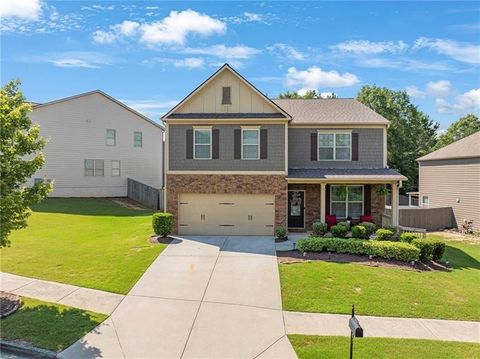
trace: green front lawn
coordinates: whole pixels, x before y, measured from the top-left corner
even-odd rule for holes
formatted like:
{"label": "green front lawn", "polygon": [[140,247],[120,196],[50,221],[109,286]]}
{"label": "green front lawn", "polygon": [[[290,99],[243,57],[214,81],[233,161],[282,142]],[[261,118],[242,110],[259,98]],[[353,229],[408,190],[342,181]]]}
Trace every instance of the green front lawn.
{"label": "green front lawn", "polygon": [[8,317],[1,320],[0,333],[0,337],[4,339],[25,342],[34,346],[55,351],[60,351],[66,348],[90,331],[107,318],[105,315],[53,303],[45,302],[29,298],[22,298],[22,304],[19,310]]}
{"label": "green front lawn", "polygon": [[11,236],[11,247],[1,249],[1,270],[5,272],[118,293],[126,294],[165,246],[161,244],[152,245],[147,240],[152,233],[151,218],[152,211],[127,209],[107,199],[49,199],[34,207],[26,229],[13,232]]}
{"label": "green front lawn", "polygon": [[448,260],[454,271],[418,272],[395,268],[373,267],[359,264],[326,262],[320,261],[279,265],[284,310],[292,311],[338,313],[348,314],[355,303],[356,314],[383,316],[412,317],[464,320],[480,320],[480,257],[480,242],[466,241],[448,241],[444,260]]}
{"label": "green front lawn", "polygon": [[[354,344],[354,358],[358,359],[363,358],[367,359],[374,358],[403,359],[424,358],[441,359],[446,358],[471,359],[480,357],[480,345],[473,343],[452,342],[440,341],[410,339],[376,338],[369,337],[365,338],[356,338]],[[312,358],[330,358],[334,359],[341,358],[348,358],[349,352],[350,338],[346,337],[342,337],[290,335],[288,336],[297,354],[300,359]]]}

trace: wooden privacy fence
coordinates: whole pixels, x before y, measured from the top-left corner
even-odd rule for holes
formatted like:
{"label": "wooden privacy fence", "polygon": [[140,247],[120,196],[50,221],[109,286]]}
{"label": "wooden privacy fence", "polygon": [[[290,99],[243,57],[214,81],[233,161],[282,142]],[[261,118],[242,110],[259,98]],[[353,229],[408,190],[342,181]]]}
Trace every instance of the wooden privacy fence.
{"label": "wooden privacy fence", "polygon": [[164,189],[155,188],[132,179],[128,177],[127,182],[127,197],[138,202],[149,208],[164,211]]}
{"label": "wooden privacy fence", "polygon": [[440,208],[403,208],[399,210],[399,225],[404,227],[421,228],[429,231],[442,230],[440,229],[455,227],[454,220],[453,211],[451,207],[442,207]]}

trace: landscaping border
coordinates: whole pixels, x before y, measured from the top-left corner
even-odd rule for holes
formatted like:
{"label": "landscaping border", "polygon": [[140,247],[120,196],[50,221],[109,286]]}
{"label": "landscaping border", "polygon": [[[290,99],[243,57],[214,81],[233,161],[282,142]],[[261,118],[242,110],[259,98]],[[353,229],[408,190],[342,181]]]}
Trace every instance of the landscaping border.
{"label": "landscaping border", "polygon": [[15,354],[26,356],[33,358],[46,359],[57,358],[57,353],[49,350],[36,347],[26,344],[0,339],[0,353],[5,351],[10,353]]}

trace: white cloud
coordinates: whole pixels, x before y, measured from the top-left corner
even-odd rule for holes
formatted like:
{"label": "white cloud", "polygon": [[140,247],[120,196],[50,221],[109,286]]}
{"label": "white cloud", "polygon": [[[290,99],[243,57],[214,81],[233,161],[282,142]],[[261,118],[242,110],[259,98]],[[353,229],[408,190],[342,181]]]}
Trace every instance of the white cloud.
{"label": "white cloud", "polygon": [[480,64],[480,45],[475,45],[468,43],[444,39],[433,39],[422,37],[416,40],[415,43],[414,48],[428,48],[437,52],[437,53],[449,56],[458,61],[463,62],[474,64]]}
{"label": "white cloud", "polygon": [[329,47],[330,48],[341,52],[366,55],[364,54],[396,53],[404,52],[408,47],[406,43],[402,41],[390,41],[374,42],[367,40],[349,40]]}
{"label": "white cloud", "polygon": [[441,80],[439,81],[432,81],[427,83],[426,87],[426,91],[429,95],[437,97],[444,97],[449,95],[451,91],[451,85],[450,81],[446,80]]}
{"label": "white cloud", "polygon": [[255,22],[270,25],[270,20],[274,19],[276,17],[272,14],[262,14],[249,12],[245,12],[240,16],[233,16],[222,18],[225,21],[235,24],[251,23]]}
{"label": "white cloud", "polygon": [[240,45],[229,47],[223,44],[219,44],[202,48],[184,48],[181,52],[188,54],[207,55],[229,60],[230,59],[247,59],[261,52],[260,50],[246,46]]}
{"label": "white cloud", "polygon": [[258,22],[263,21],[263,15],[255,13],[245,12],[244,11],[244,15],[248,21],[253,22]]}
{"label": "white cloud", "polygon": [[136,34],[137,31],[140,26],[141,25],[137,22],[127,20],[115,25],[111,25],[109,31],[97,30],[92,35],[93,40],[98,43],[104,44],[108,43],[112,43],[119,39],[124,38],[130,37]]}
{"label": "white cloud", "polygon": [[39,0],[2,0],[0,3],[0,16],[4,21],[6,18],[13,17],[33,21],[37,20],[40,17],[42,9],[41,8],[43,3]]}
{"label": "white cloud", "polygon": [[19,58],[20,61],[27,63],[47,63],[52,64],[57,67],[66,68],[81,68],[96,69],[112,63],[110,58],[102,54],[95,52],[71,51],[59,52],[47,53],[40,55],[27,55]]}
{"label": "white cloud", "polygon": [[321,87],[329,87],[333,88],[338,87],[348,87],[356,84],[360,81],[356,75],[347,72],[342,74],[336,71],[324,71],[320,68],[316,66],[312,66],[305,70],[298,70],[294,67],[289,67],[285,80],[285,85],[292,88],[296,88],[302,91],[313,89],[317,89]]}
{"label": "white cloud", "polygon": [[306,59],[306,55],[303,53],[297,50],[293,47],[289,45],[282,43],[276,43],[271,46],[268,46],[267,49],[269,52],[273,54],[281,57],[285,57],[290,60],[297,60],[301,61]]}
{"label": "white cloud", "polygon": [[181,12],[173,11],[168,16],[161,20],[155,22],[142,24],[140,29],[142,33],[140,41],[149,44],[184,44],[189,34],[196,34],[206,36],[217,34],[223,34],[226,30],[226,26],[224,22],[213,18],[205,14],[201,14],[195,11],[189,9]]}
{"label": "white cloud", "polygon": [[408,86],[405,90],[410,97],[417,98],[424,98],[426,97],[426,93],[418,88],[417,86]]}
{"label": "white cloud", "polygon": [[393,59],[381,58],[363,58],[355,61],[355,64],[359,66],[373,68],[387,68],[400,70],[405,71],[422,71],[426,70],[431,71],[452,71],[454,72],[459,70],[455,68],[446,63],[440,62],[426,62],[418,60],[407,58],[397,58]]}
{"label": "white cloud", "polygon": [[174,66],[177,67],[183,67],[191,69],[200,68],[204,67],[204,59],[202,58],[184,58],[186,59],[176,60],[174,62]]}
{"label": "white cloud", "polygon": [[128,100],[122,99],[121,102],[141,113],[148,117],[153,118],[159,117],[178,104],[179,100]]}
{"label": "white cloud", "polygon": [[100,30],[96,31],[92,34],[92,36],[93,40],[98,43],[102,44],[113,43],[117,38],[116,33]]}
{"label": "white cloud", "polygon": [[480,111],[480,88],[472,89],[462,94],[455,96],[454,101],[450,102],[443,98],[436,98],[435,102],[437,109],[440,113],[446,113],[459,112],[464,113],[473,111],[474,112]]}

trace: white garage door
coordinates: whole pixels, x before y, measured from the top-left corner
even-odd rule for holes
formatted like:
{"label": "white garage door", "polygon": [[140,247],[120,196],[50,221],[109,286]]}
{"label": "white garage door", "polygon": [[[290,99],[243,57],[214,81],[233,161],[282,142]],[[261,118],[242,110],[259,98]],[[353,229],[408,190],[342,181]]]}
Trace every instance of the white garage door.
{"label": "white garage door", "polygon": [[179,234],[186,234],[209,235],[273,235],[275,210],[274,199],[274,195],[240,194],[179,194]]}

